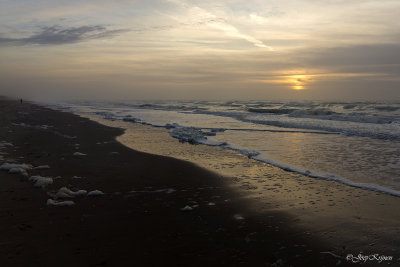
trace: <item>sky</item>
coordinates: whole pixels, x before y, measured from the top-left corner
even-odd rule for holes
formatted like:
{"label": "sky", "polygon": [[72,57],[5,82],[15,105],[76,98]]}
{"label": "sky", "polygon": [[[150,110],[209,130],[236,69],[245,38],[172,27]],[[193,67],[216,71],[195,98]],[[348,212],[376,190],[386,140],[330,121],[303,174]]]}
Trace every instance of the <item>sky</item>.
{"label": "sky", "polygon": [[84,0],[0,0],[0,95],[39,100],[93,99],[98,100],[174,99],[231,100],[325,100],[329,101],[400,100],[400,21],[398,15],[400,0],[225,0],[221,1],[197,0]]}

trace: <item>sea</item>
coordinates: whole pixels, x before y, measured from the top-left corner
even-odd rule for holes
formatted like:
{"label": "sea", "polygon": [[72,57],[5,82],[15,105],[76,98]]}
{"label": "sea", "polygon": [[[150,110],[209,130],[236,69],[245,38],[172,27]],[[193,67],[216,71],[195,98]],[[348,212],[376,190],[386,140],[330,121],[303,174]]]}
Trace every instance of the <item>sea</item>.
{"label": "sea", "polygon": [[229,150],[233,150],[257,161],[264,162],[287,171],[301,174],[317,179],[330,180],[350,186],[376,191],[400,197],[400,102],[322,102],[318,101],[306,102],[236,101],[135,101],[101,102],[73,101],[60,103],[40,103],[51,107],[80,114],[100,116],[104,119],[114,121],[119,120],[165,128],[173,138],[195,145],[201,144],[211,146],[216,146]]}

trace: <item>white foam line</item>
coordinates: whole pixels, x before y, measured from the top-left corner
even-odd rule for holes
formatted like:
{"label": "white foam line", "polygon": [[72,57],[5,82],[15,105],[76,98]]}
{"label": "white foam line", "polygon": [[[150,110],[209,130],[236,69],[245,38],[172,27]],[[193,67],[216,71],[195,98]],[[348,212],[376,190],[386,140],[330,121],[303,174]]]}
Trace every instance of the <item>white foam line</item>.
{"label": "white foam line", "polygon": [[349,186],[366,190],[373,191],[390,195],[400,197],[400,191],[399,191],[382,186],[376,184],[370,183],[360,183],[354,182],[340,176],[331,174],[321,174],[309,171],[310,170],[303,170],[293,167],[278,163],[271,160],[266,159],[259,156],[250,156],[248,157],[258,161],[266,163],[273,166],[277,167],[286,171],[297,173],[306,176],[323,180],[332,181],[340,183]]}
{"label": "white foam line", "polygon": [[268,132],[287,133],[302,133],[321,134],[341,134],[338,132],[328,132],[316,131],[312,131],[292,130],[283,130],[263,129],[258,129],[238,128],[211,128],[197,127],[193,127],[193,128],[209,130],[215,130],[234,131],[247,131],[264,132]]}
{"label": "white foam line", "polygon": [[[359,183],[351,181],[345,178],[341,177],[337,175],[327,173],[323,174],[309,171],[310,170],[304,170],[276,162],[270,159],[262,158],[257,151],[246,150],[237,148],[229,144],[224,143],[219,146],[221,147],[235,151],[252,159],[269,164],[270,165],[282,169],[286,171],[297,173],[306,176],[323,180],[332,181],[340,183],[349,186],[366,190],[373,191],[393,196],[400,197],[400,191],[392,189],[386,187],[371,183]],[[199,143],[206,145],[213,146],[208,144],[206,140],[199,140]]]}

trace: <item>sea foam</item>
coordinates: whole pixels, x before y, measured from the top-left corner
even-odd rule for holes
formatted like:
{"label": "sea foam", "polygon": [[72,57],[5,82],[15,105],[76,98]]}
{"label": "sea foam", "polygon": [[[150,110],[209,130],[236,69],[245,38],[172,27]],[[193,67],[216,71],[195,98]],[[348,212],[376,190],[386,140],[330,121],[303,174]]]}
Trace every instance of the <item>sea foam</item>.
{"label": "sea foam", "polygon": [[48,185],[53,183],[53,179],[49,177],[35,176],[31,176],[28,180],[33,182],[35,187],[38,187],[43,188],[47,186]]}
{"label": "sea foam", "polygon": [[87,196],[100,196],[105,194],[101,191],[99,190],[98,190],[94,190],[89,192],[88,191]]}
{"label": "sea foam", "polygon": [[73,201],[56,201],[52,199],[48,199],[47,201],[47,205],[50,206],[71,206],[75,204],[75,202]]}
{"label": "sea foam", "polygon": [[59,189],[55,195],[55,197],[60,198],[74,198],[78,196],[83,196],[87,195],[87,191],[86,190],[82,190],[74,191],[71,190],[66,187],[63,187]]}
{"label": "sea foam", "polygon": [[7,171],[12,174],[20,174],[24,176],[28,176],[28,170],[30,170],[32,169],[32,165],[28,164],[21,164],[9,163],[5,163],[0,166],[0,170]]}

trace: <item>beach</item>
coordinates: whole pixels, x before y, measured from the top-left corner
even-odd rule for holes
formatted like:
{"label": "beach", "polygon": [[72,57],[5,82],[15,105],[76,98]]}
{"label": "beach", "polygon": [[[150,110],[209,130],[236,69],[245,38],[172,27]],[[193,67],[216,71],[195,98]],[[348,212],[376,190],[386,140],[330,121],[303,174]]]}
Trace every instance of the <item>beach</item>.
{"label": "beach", "polygon": [[[376,254],[394,257],[379,264],[376,260],[367,260],[362,266],[397,265],[399,256],[399,198],[330,181],[319,180],[279,169],[251,159],[233,151],[222,152],[203,145],[182,144],[169,136],[166,130],[145,125],[91,120],[71,113],[53,110],[30,103],[2,99],[0,103],[1,114],[0,129],[2,163],[31,164],[26,175],[1,171],[1,266],[128,266],[317,266],[358,266],[345,258],[350,254],[354,256]],[[55,198],[54,194],[63,186],[71,190],[101,191],[105,194],[84,195],[66,199]],[[43,188],[36,188],[28,178],[32,176],[51,177],[53,182]],[[47,205],[48,199],[74,201],[72,206],[59,206]],[[260,172],[271,179],[246,180],[246,175]]]}
{"label": "beach", "polygon": [[400,266],[400,50],[399,19],[400,1],[387,0],[333,1],[298,0],[284,1],[237,0],[207,1],[174,0],[158,1],[54,1],[4,0],[0,5],[0,267],[95,266],[250,266],[284,267],[289,266]]}

